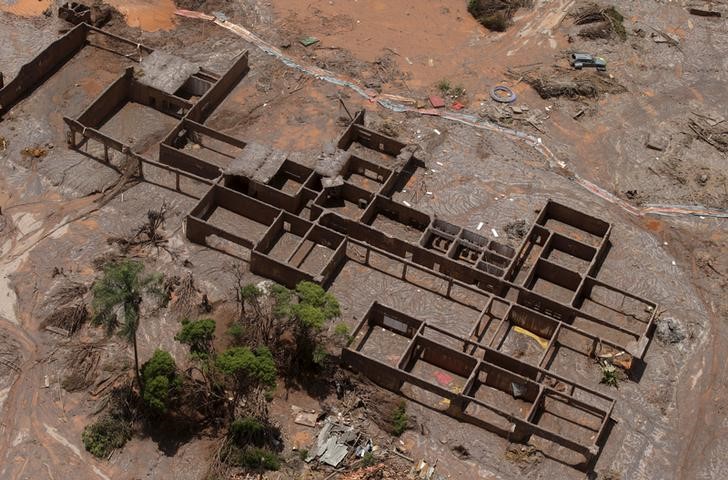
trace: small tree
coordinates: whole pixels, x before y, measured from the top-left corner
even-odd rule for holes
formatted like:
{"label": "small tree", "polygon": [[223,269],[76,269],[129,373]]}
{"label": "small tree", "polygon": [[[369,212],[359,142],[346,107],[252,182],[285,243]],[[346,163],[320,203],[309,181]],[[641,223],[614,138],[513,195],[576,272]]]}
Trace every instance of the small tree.
{"label": "small tree", "polygon": [[96,282],[93,287],[93,304],[94,312],[93,323],[97,325],[104,325],[108,334],[118,333],[125,339],[133,345],[135,368],[135,375],[139,388],[143,391],[143,383],[140,375],[137,342],[137,333],[140,317],[140,310],[144,293],[150,293],[163,299],[164,295],[159,286],[162,278],[159,274],[142,276],[143,264],[128,259],[120,262],[107,264],[104,268],[103,277]]}
{"label": "small tree", "polygon": [[213,348],[214,333],[216,326],[214,319],[201,319],[196,321],[183,320],[182,324],[182,328],[175,337],[176,340],[189,346],[192,355],[205,356],[211,352]]}
{"label": "small tree", "polygon": [[234,391],[234,399],[233,408],[244,391],[253,386],[259,385],[264,387],[271,388],[275,386],[277,371],[272,354],[266,347],[259,347],[253,351],[247,347],[232,347],[218,356],[215,363],[217,367],[232,383]]}
{"label": "small tree", "polygon": [[[318,284],[306,281],[302,281],[297,284],[296,289],[296,293],[299,299],[299,303],[293,307],[293,312],[298,315],[297,309],[313,307],[319,310],[324,321],[340,316],[340,305],[334,296],[326,291]],[[312,325],[321,328],[323,324],[319,325]]]}
{"label": "small tree", "polygon": [[298,298],[298,303],[291,305],[290,309],[292,314],[297,321],[297,334],[298,352],[297,357],[307,359],[316,365],[322,366],[327,356],[326,350],[319,343],[319,337],[327,321],[340,316],[340,305],[333,295],[325,291],[320,285],[305,280],[296,285],[295,293]]}
{"label": "small tree", "polygon": [[145,403],[154,411],[159,414],[166,412],[171,394],[178,388],[181,383],[176,374],[177,368],[174,360],[168,352],[161,350],[156,350],[151,358],[142,367],[142,377],[144,386],[142,390],[142,396]]}
{"label": "small tree", "polygon": [[243,286],[240,290],[240,299],[242,315],[244,318],[246,313],[245,308],[245,304],[246,302],[252,305],[254,312],[257,316],[260,316],[261,310],[259,300],[263,293],[256,285],[250,283]]}

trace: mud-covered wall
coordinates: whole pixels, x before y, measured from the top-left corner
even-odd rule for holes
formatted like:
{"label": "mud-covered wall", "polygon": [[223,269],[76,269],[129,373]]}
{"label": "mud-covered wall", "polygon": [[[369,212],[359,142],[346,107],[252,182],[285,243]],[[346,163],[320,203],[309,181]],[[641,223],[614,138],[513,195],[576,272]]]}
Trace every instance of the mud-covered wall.
{"label": "mud-covered wall", "polygon": [[37,56],[33,60],[22,66],[16,77],[0,90],[0,114],[6,112],[19,100],[31,92],[42,82],[63,65],[85,45],[88,31],[86,24],[79,24],[60,38],[53,42]]}
{"label": "mud-covered wall", "polygon": [[81,124],[87,127],[99,128],[105,120],[111,117],[123,104],[128,98],[133,70],[130,68],[115,81],[110,85],[81,113],[77,119]]}
{"label": "mud-covered wall", "polygon": [[236,60],[232,67],[201,97],[195,105],[188,113],[188,118],[196,122],[204,122],[205,120],[233,89],[241,79],[249,71],[248,60],[248,52],[244,51]]}

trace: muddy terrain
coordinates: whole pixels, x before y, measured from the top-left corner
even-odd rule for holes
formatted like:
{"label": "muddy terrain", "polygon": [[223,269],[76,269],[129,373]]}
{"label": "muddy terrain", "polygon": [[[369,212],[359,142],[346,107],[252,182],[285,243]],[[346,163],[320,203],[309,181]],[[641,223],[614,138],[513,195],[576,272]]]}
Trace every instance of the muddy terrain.
{"label": "muddy terrain", "polygon": [[[423,403],[407,401],[408,429],[395,437],[383,411],[397,407],[401,398],[344,369],[311,383],[279,380],[266,405],[281,432],[283,468],[260,478],[417,478],[411,469],[424,460],[444,478],[717,479],[728,477],[728,380],[724,374],[728,349],[728,126],[726,5],[712,2],[720,17],[692,15],[683,4],[645,0],[619,3],[619,28],[602,17],[588,21],[591,4],[571,0],[541,1],[515,11],[506,32],[488,31],[468,12],[467,1],[238,0],[234,1],[106,1],[113,9],[105,30],[215,72],[225,72],[246,49],[250,70],[208,118],[205,125],[245,142],[273,147],[309,168],[350,123],[349,114],[366,108],[366,126],[405,143],[418,145],[426,165],[391,198],[449,223],[495,235],[501,243],[517,248],[549,198],[612,224],[610,246],[597,279],[659,304],[654,331],[638,370],[614,386],[601,383],[597,361],[584,358],[572,366],[574,375],[616,401],[607,437],[593,462],[555,455],[541,444],[525,445],[449,417]],[[180,429],[174,425],[140,430],[124,447],[99,460],[84,449],[81,432],[104,408],[111,386],[131,379],[132,354],[128,343],[83,319],[70,335],[48,328],[57,312],[91,306],[91,287],[102,274],[103,263],[121,254],[118,241],[144,224],[148,210],[165,206],[164,245],[125,252],[167,278],[194,278],[196,306],[203,299],[217,325],[216,348],[223,348],[236,311],[236,284],[267,280],[249,271],[250,250],[193,243],[187,238],[185,220],[205,191],[182,190],[127,174],[117,164],[100,162],[104,148],[69,149],[65,116],[76,117],[134,62],[135,50],[125,57],[96,45],[87,45],[0,117],[0,478],[208,479],[224,428]],[[414,285],[347,261],[327,290],[341,302],[341,322],[352,332],[375,300],[452,331],[472,312]],[[57,17],[58,1],[0,0],[0,67],[6,86],[26,64],[72,26]],[[339,469],[304,460],[327,416],[351,424],[375,445],[383,467],[369,475],[349,457]],[[183,372],[194,366],[186,346],[175,340],[181,318],[175,308],[144,307],[138,334],[139,357],[146,362],[158,347],[170,352]],[[130,103],[102,127],[151,157],[176,121],[147,108],[138,114]],[[583,51],[606,59],[606,72],[571,69],[568,56]],[[490,91],[496,85],[508,86],[517,98],[513,103],[495,102]],[[301,411],[317,413],[314,427],[294,421]],[[327,347],[334,358],[343,346],[332,341]],[[442,97],[444,108],[434,108],[433,96]]]}

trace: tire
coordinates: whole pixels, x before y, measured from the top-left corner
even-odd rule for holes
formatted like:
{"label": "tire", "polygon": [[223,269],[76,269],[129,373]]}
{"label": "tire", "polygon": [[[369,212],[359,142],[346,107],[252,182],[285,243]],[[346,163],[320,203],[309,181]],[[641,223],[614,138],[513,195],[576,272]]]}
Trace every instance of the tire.
{"label": "tire", "polygon": [[[499,85],[492,88],[490,92],[491,98],[497,102],[502,103],[511,103],[515,101],[517,97],[515,93],[508,87],[501,85]],[[506,94],[506,96],[501,95],[497,92],[502,92]]]}

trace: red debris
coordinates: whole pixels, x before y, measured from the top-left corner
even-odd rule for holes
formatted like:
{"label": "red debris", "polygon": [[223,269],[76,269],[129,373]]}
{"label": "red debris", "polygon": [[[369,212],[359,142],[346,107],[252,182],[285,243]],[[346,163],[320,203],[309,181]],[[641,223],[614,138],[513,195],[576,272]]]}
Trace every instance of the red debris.
{"label": "red debris", "polygon": [[437,382],[441,385],[446,387],[450,385],[454,379],[453,378],[452,376],[444,372],[438,371],[434,372],[434,376]]}
{"label": "red debris", "polygon": [[431,95],[429,98],[430,104],[435,108],[441,108],[445,106],[445,101],[440,97],[435,95]]}
{"label": "red debris", "polygon": [[452,104],[452,108],[455,110],[460,110],[464,108],[464,105],[461,103],[456,101]]}

